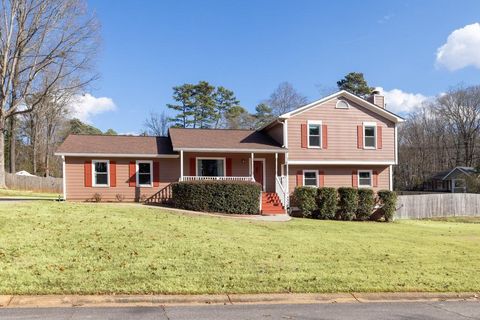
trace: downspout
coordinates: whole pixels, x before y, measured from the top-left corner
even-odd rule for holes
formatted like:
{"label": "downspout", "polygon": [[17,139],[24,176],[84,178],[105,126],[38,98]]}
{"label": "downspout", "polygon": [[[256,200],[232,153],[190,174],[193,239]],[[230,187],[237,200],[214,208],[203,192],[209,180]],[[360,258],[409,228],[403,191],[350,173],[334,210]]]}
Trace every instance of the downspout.
{"label": "downspout", "polygon": [[66,185],[66,171],[65,160],[65,156],[62,156],[62,178],[63,196],[63,200],[66,201],[67,199],[66,194],[67,196]]}

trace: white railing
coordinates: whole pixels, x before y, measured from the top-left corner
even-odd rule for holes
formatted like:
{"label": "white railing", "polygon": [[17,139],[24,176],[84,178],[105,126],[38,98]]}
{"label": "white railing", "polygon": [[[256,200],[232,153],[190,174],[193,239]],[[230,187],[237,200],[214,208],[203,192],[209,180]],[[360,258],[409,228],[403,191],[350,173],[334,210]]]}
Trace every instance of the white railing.
{"label": "white railing", "polygon": [[275,191],[279,197],[281,202],[285,209],[286,208],[288,207],[288,195],[286,191],[286,176],[276,176],[275,179]]}
{"label": "white railing", "polygon": [[219,181],[255,181],[253,177],[249,176],[184,176],[180,178],[180,181],[198,181],[202,180]]}

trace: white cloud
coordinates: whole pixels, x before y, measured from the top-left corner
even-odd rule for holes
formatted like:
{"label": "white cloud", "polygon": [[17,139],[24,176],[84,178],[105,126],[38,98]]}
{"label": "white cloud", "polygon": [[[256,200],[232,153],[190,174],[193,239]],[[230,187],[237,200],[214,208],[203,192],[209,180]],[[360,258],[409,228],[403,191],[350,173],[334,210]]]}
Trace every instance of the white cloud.
{"label": "white cloud", "polygon": [[448,37],[446,43],[437,49],[436,58],[436,62],[437,66],[443,66],[452,71],[460,69],[469,66],[473,66],[480,69],[480,23],[474,23],[453,31]]}
{"label": "white cloud", "polygon": [[92,116],[102,113],[116,110],[116,106],[112,99],[107,97],[96,97],[92,95],[87,93],[87,94],[77,96],[71,101],[70,106],[71,116],[80,119],[81,121],[89,123]]}
{"label": "white cloud", "polygon": [[425,102],[432,98],[418,93],[408,93],[403,91],[399,89],[385,90],[381,87],[376,88],[385,98],[386,106],[387,110],[391,111],[395,113],[408,113],[414,110],[420,106]]}

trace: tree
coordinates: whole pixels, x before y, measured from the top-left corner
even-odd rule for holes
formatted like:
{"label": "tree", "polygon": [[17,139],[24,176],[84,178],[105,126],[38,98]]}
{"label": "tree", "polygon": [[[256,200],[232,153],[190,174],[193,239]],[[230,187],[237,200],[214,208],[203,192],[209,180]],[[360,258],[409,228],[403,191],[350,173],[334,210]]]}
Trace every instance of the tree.
{"label": "tree", "polygon": [[167,107],[177,112],[177,115],[173,118],[168,119],[172,121],[175,127],[181,127],[185,128],[190,127],[193,123],[191,117],[193,116],[195,107],[194,100],[195,85],[189,84],[183,84],[185,85],[173,87],[173,99],[179,104],[167,104]]}
{"label": "tree", "polygon": [[110,128],[104,132],[104,135],[118,135],[118,134],[114,129]]}
{"label": "tree", "polygon": [[255,107],[256,112],[254,116],[255,120],[255,126],[256,128],[260,128],[272,121],[275,117],[272,112],[272,108],[270,108],[267,104],[263,103],[260,104]]}
{"label": "tree", "polygon": [[12,0],[0,2],[0,9],[2,20],[0,27],[0,188],[5,188],[5,147],[4,140],[7,120],[15,115],[26,114],[33,111],[41,102],[44,97],[51,94],[55,91],[60,91],[83,87],[96,77],[90,75],[91,60],[95,55],[97,44],[97,24],[95,18],[86,14],[83,2],[79,0]]}
{"label": "tree", "polygon": [[225,88],[221,86],[216,88],[216,91],[214,96],[215,102],[215,108],[214,123],[215,121],[214,127],[217,128],[221,125],[221,121],[225,118],[227,113],[230,113],[231,109],[238,107],[236,111],[240,110],[239,102],[235,96],[234,92]]}
{"label": "tree", "polygon": [[367,82],[364,78],[363,73],[357,72],[350,72],[341,80],[337,81],[337,85],[339,90],[345,90],[361,97],[366,97],[370,95],[374,91],[374,87],[369,87]]}
{"label": "tree", "polygon": [[290,83],[286,82],[282,82],[274,91],[266,102],[271,109],[274,115],[278,116],[293,110],[307,103],[307,98],[296,91]]}
{"label": "tree", "polygon": [[227,128],[232,129],[252,129],[254,125],[254,117],[246,110],[240,106],[232,106],[228,111],[226,117],[227,124]]}
{"label": "tree", "polygon": [[155,136],[167,136],[170,121],[165,111],[164,111],[159,114],[157,113],[151,112],[148,118],[144,122],[145,134]]}
{"label": "tree", "polygon": [[66,137],[70,134],[76,134],[95,135],[101,135],[102,131],[99,129],[90,125],[84,123],[78,119],[74,118],[68,122],[67,129],[65,133],[64,132],[64,137]]}
{"label": "tree", "polygon": [[193,122],[193,128],[210,128],[212,124],[217,116],[215,112],[216,107],[215,103],[216,103],[214,95],[215,95],[215,87],[211,85],[205,81],[201,81],[195,86],[193,98],[194,99]]}

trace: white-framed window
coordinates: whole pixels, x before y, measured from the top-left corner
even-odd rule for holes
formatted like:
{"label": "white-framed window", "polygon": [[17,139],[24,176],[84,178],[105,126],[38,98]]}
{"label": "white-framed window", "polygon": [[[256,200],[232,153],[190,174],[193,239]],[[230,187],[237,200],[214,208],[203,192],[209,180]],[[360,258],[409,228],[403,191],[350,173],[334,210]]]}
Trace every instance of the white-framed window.
{"label": "white-framed window", "polygon": [[364,143],[364,148],[367,149],[376,149],[376,136],[377,132],[376,123],[372,122],[365,122],[363,123]]}
{"label": "white-framed window", "polygon": [[361,187],[372,187],[373,185],[373,177],[372,170],[358,170],[358,186]]}
{"label": "white-framed window", "polygon": [[349,105],[347,101],[343,100],[338,100],[336,104],[336,107],[334,108],[341,109],[348,109],[349,107]]}
{"label": "white-framed window", "polygon": [[219,177],[221,176],[225,176],[226,170],[226,159],[221,157],[220,158],[210,157],[196,157],[196,166],[197,176],[215,176]]}
{"label": "white-framed window", "polygon": [[303,186],[312,187],[318,187],[318,171],[316,170],[303,170]]}
{"label": "white-framed window", "polygon": [[321,148],[322,146],[322,121],[316,120],[309,120],[307,123],[307,134],[308,148]]}
{"label": "white-framed window", "polygon": [[140,160],[136,161],[136,185],[140,187],[152,187],[153,185],[153,161],[149,160]]}
{"label": "white-framed window", "polygon": [[109,160],[92,160],[92,186],[97,187],[109,187],[109,170]]}

